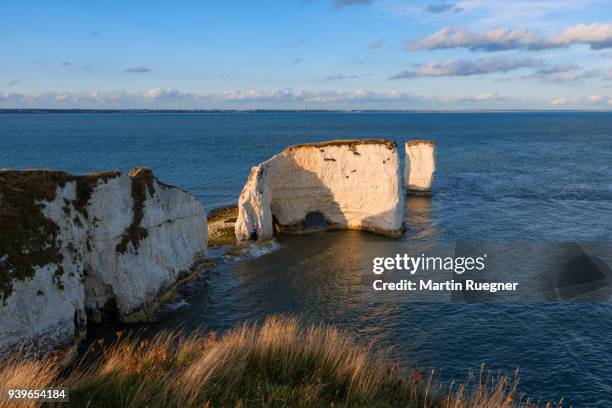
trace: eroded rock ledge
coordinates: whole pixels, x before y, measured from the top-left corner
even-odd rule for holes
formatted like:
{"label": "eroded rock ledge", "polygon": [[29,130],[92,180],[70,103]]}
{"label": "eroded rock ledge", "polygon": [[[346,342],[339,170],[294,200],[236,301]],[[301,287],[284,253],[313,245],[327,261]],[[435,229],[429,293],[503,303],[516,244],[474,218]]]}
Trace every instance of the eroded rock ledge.
{"label": "eroded rock ledge", "polygon": [[127,175],[113,172],[75,176],[59,171],[37,170],[0,170],[0,352],[24,342],[36,342],[41,349],[70,343],[81,335],[88,319],[99,320],[102,309],[112,306],[120,320],[133,321],[146,318],[162,298],[206,256],[207,238],[206,216],[202,204],[192,195],[175,187],[162,183],[147,169],[135,169]]}
{"label": "eroded rock ledge", "polygon": [[237,241],[262,240],[272,237],[274,230],[296,233],[319,229],[358,229],[391,236],[401,235],[402,223],[403,197],[397,147],[394,141],[373,139],[369,140],[341,140],[292,146],[272,158],[253,168],[240,196],[235,231]]}

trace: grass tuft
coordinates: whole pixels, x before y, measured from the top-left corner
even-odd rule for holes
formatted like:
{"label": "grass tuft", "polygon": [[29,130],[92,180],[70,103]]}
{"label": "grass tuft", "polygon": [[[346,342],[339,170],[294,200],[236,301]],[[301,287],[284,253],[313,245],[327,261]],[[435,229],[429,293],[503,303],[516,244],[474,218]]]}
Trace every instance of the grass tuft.
{"label": "grass tuft", "polygon": [[358,343],[344,331],[321,325],[302,325],[296,319],[272,316],[259,325],[244,324],[231,330],[219,338],[212,334],[161,333],[148,340],[122,335],[112,345],[98,344],[89,356],[61,375],[52,361],[32,361],[16,356],[0,365],[0,383],[21,387],[61,386],[70,388],[70,403],[62,406],[81,407],[367,407],[478,408],[551,407],[559,405],[533,403],[517,396],[516,381],[482,371],[479,375],[472,375],[460,386],[432,386],[432,374],[426,375],[416,370],[407,371],[391,359],[389,353]]}

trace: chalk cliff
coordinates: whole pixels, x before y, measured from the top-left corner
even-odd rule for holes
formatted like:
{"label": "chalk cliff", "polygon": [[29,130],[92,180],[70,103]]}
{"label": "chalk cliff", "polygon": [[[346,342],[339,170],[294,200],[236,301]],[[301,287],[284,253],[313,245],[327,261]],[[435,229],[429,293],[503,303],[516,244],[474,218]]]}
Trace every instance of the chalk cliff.
{"label": "chalk cliff", "polygon": [[159,298],[206,256],[207,231],[204,207],[191,194],[160,182],[149,169],[135,169],[128,175],[114,172],[75,176],[59,171],[33,170],[0,170],[0,351],[25,342],[37,343],[40,349],[69,343],[82,334],[88,315],[96,321],[105,306],[111,306],[121,320],[130,321],[144,318],[154,309]]}
{"label": "chalk cliff", "polygon": [[272,237],[274,230],[299,233],[315,229],[356,229],[394,236],[400,236],[402,225],[403,197],[396,142],[385,140],[339,140],[319,143],[292,146],[272,158],[253,168],[239,198],[239,209],[235,229],[237,241],[262,240]]}
{"label": "chalk cliff", "polygon": [[436,145],[434,141],[422,140],[407,141],[405,145],[406,151],[406,158],[404,178],[409,191],[424,193],[430,192],[434,171],[435,173],[435,151]]}

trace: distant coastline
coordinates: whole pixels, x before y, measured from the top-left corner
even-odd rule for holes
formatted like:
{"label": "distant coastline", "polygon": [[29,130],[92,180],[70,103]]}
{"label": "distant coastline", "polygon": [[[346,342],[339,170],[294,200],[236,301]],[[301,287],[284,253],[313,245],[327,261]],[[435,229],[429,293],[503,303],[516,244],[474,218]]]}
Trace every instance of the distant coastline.
{"label": "distant coastline", "polygon": [[488,109],[444,110],[388,109],[300,109],[196,109],[57,109],[37,108],[17,109],[0,109],[0,114],[195,114],[248,113],[302,113],[306,114],[311,113],[612,113],[612,110],[580,110],[574,109],[570,110],[550,109]]}

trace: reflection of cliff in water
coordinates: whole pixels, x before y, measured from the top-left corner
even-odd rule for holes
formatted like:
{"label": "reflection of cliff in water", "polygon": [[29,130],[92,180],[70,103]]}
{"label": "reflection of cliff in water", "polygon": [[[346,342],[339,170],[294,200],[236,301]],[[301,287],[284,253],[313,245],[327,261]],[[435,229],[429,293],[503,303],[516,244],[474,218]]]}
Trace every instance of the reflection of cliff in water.
{"label": "reflection of cliff in water", "polygon": [[356,231],[333,231],[301,235],[282,235],[278,237],[282,249],[262,257],[253,259],[237,265],[235,271],[239,283],[235,295],[240,297],[241,303],[231,307],[241,309],[240,314],[260,316],[262,312],[277,313],[298,313],[308,319],[331,321],[352,321],[355,327],[369,327],[369,331],[376,330],[376,324],[370,324],[370,319],[382,321],[396,309],[393,305],[383,301],[370,291],[363,291],[363,276],[371,267],[372,257],[377,255],[372,251],[372,244],[376,247],[385,242],[392,243],[394,239]]}
{"label": "reflection of cliff in water", "polygon": [[433,209],[431,196],[417,196],[411,195],[406,198],[406,203],[404,215],[404,224],[406,228],[406,233],[410,239],[417,239],[419,240],[431,238],[436,234],[436,227],[432,219],[432,215]]}

